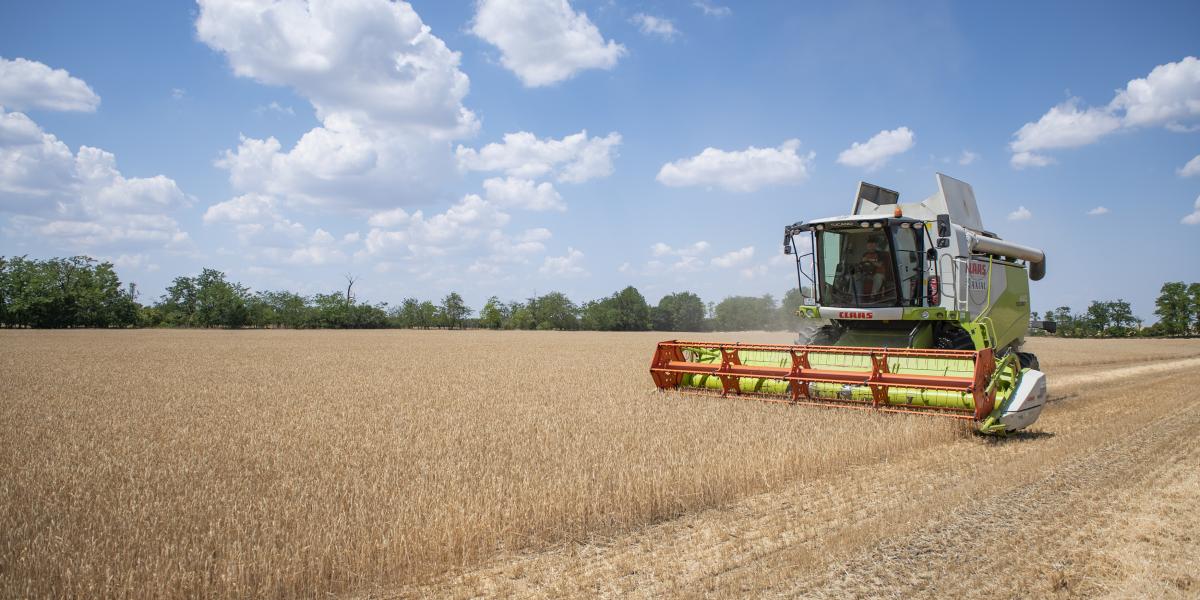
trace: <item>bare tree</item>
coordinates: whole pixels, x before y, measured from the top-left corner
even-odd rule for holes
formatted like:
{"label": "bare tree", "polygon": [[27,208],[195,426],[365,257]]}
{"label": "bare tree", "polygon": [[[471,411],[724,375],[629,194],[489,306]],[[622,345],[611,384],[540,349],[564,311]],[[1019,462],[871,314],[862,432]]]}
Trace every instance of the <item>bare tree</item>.
{"label": "bare tree", "polygon": [[346,303],[348,307],[353,304],[352,288],[354,284],[357,280],[357,277],[348,273],[344,275],[344,276],[348,283],[346,293]]}

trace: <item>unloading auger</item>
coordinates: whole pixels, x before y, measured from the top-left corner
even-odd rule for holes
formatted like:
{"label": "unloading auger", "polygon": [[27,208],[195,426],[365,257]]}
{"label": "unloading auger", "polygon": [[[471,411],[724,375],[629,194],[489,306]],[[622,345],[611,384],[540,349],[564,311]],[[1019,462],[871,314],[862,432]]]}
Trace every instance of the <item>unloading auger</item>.
{"label": "unloading auger", "polygon": [[[806,297],[798,313],[807,323],[796,345],[766,345],[673,340],[659,343],[649,369],[657,388],[733,395],[770,401],[895,412],[932,414],[970,420],[981,433],[1001,434],[1026,428],[1037,419],[1047,399],[1045,377],[1034,354],[1019,351],[1030,325],[1029,282],[1045,276],[1046,260],[1043,251],[1005,241],[983,228],[972,188],[964,182],[937,173],[938,193],[917,204],[899,204],[899,193],[860,181],[852,214],[785,226],[784,252],[795,256],[798,282]],[[1053,332],[1053,322],[1038,324]]]}

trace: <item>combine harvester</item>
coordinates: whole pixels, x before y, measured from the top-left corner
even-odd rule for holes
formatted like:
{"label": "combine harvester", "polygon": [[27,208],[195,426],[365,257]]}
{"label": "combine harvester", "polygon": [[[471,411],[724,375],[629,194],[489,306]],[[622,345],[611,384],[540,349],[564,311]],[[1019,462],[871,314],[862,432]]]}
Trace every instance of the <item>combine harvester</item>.
{"label": "combine harvester", "polygon": [[[743,396],[761,400],[895,412],[941,415],[971,421],[981,433],[1001,434],[1026,428],[1037,419],[1047,399],[1045,378],[1034,355],[1019,351],[1030,324],[1029,280],[1041,280],[1047,268],[1043,251],[1002,240],[984,229],[971,186],[938,173],[938,193],[917,204],[899,204],[899,193],[860,181],[852,214],[789,225],[784,230],[784,253],[795,254],[799,284],[806,295],[798,314],[814,323],[794,346],[680,341],[660,342],[649,370],[657,387]],[[1053,332],[1052,322],[1041,326]]]}

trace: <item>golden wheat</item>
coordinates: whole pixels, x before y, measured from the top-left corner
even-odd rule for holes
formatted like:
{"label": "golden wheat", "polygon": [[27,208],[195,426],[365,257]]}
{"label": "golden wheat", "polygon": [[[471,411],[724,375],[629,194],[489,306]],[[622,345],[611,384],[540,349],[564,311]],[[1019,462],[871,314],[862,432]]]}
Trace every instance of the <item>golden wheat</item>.
{"label": "golden wheat", "polygon": [[[963,429],[946,420],[787,407],[657,394],[646,371],[657,334],[494,332],[119,331],[5,332],[0,340],[0,595],[8,597],[290,597],[379,590],[441,578],[498,555],[608,536],[710,507],[722,506],[790,482],[814,480],[853,466],[908,455],[961,438]],[[1076,360],[1052,342],[1044,362]],[[787,341],[787,335],[735,336],[746,341]],[[1187,346],[1155,349],[1179,357],[1197,349]]]}

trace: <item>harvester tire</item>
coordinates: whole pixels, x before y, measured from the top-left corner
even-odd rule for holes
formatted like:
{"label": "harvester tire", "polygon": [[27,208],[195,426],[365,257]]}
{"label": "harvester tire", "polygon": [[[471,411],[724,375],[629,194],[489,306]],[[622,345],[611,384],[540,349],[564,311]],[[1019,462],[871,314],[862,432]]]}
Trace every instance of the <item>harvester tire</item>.
{"label": "harvester tire", "polygon": [[1026,368],[1040,371],[1040,365],[1037,357],[1033,353],[1023,352],[1017,352],[1019,362],[1022,369],[1026,369]]}
{"label": "harvester tire", "polygon": [[974,342],[968,332],[956,323],[943,322],[937,325],[934,332],[934,347],[938,349],[951,350],[965,350],[974,349]]}

